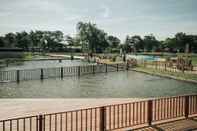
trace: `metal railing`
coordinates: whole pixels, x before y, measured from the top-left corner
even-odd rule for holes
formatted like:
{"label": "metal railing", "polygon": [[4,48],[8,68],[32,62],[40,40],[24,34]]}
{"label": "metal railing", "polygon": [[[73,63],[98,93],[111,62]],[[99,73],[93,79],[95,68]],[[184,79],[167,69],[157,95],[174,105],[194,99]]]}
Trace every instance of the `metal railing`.
{"label": "metal railing", "polygon": [[87,74],[102,73],[108,72],[123,71],[127,69],[126,66],[126,64],[99,64],[95,65],[90,65],[78,66],[62,67],[48,68],[34,69],[18,70],[0,71],[0,82],[11,82],[16,81],[14,82],[19,82],[23,80],[33,80],[40,79],[42,80],[48,78],[52,78],[57,77],[62,78],[66,76],[79,76]]}
{"label": "metal railing", "polygon": [[126,128],[130,127],[131,128],[138,125],[142,125],[146,126],[154,124],[156,122],[162,123],[162,120],[167,120],[171,121],[175,118],[185,118],[192,117],[197,114],[197,95],[185,95],[187,96],[182,96],[162,98],[155,99],[129,103],[109,105],[106,106],[90,108],[63,112],[47,114],[42,114],[34,116],[3,120],[0,120],[0,131],[108,131],[117,129]]}
{"label": "metal railing", "polygon": [[197,67],[193,67],[193,70],[178,69],[176,64],[169,65],[169,64],[168,62],[164,62],[154,61],[150,62],[144,61],[142,64],[143,66],[147,68],[151,68],[156,70],[168,72],[183,73],[191,73],[189,74],[194,73],[194,68],[195,68]]}

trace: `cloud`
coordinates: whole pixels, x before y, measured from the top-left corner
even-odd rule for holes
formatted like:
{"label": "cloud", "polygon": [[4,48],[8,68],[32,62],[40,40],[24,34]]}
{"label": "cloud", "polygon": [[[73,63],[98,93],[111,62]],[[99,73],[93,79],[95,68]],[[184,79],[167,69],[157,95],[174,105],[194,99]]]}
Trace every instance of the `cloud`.
{"label": "cloud", "polygon": [[80,21],[88,22],[92,22],[98,25],[99,28],[104,29],[107,33],[116,35],[123,39],[125,38],[126,34],[134,34],[143,35],[149,33],[159,34],[160,37],[165,37],[173,33],[180,31],[195,33],[196,31],[197,16],[196,12],[197,8],[195,6],[196,0],[184,0],[181,2],[178,0],[130,0],[83,0],[85,1],[77,0],[12,0],[12,3],[8,0],[1,0],[0,9],[0,32],[1,34],[23,30],[35,29],[54,30],[63,30],[65,34],[70,34],[75,33],[76,29],[76,23]]}

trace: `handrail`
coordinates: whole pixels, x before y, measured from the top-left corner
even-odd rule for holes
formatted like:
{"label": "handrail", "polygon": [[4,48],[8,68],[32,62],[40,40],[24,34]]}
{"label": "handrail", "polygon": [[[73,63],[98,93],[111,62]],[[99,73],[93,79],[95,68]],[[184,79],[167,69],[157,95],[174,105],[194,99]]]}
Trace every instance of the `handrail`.
{"label": "handrail", "polygon": [[[89,73],[89,74],[109,72],[116,71],[126,70],[126,68],[122,68],[122,66],[118,66],[118,65],[115,67],[109,65],[111,64],[106,65],[100,64],[92,64],[88,65],[72,66],[56,67],[44,68],[26,69],[20,70],[16,70],[0,71],[0,82],[19,82],[22,80],[23,80],[41,79],[41,80],[51,77],[59,77],[63,78],[65,76],[69,75],[73,75],[80,76],[81,74],[85,74]],[[103,67],[101,70],[100,67]],[[124,66],[126,66],[125,64]],[[54,72],[51,72],[52,71]]]}
{"label": "handrail", "polygon": [[[157,121],[168,120],[175,118],[183,117],[187,118],[191,115],[197,115],[197,94],[193,94],[189,95],[175,96],[169,97],[165,97],[150,99],[143,100],[134,102],[117,104],[112,104],[101,106],[92,107],[66,111],[62,112],[51,113],[39,114],[38,115],[22,117],[3,120],[0,120],[0,130],[3,124],[3,131],[7,131],[5,129],[6,124],[12,123],[14,121],[27,121],[31,119],[36,118],[35,122],[42,123],[39,118],[43,121],[51,121],[52,116],[56,120],[56,126],[63,123],[58,123],[57,121],[62,121],[62,119],[69,119],[69,121],[78,127],[80,122],[82,123],[86,123],[85,128],[92,128],[93,124],[88,125],[87,122],[94,123],[100,128],[98,129],[105,128],[101,130],[110,130],[123,128],[128,127],[132,127],[136,125],[140,125],[146,123],[150,125]],[[100,126],[97,121],[95,120],[100,121]],[[80,115],[81,119],[77,119]],[[43,131],[42,129],[35,131]],[[41,125],[42,127],[46,125]],[[83,114],[83,119],[82,117]]]}

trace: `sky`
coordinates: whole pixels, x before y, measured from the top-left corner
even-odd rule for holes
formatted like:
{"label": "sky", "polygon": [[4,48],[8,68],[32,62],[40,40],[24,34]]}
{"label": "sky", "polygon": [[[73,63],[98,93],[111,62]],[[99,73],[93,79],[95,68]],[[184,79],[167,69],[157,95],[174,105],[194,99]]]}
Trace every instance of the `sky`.
{"label": "sky", "polygon": [[98,28],[102,29],[110,35],[114,35],[118,37],[123,41],[127,35],[139,35],[144,36],[152,33],[157,37],[155,38],[162,40],[168,37],[171,37],[178,32],[184,32],[190,34],[197,34],[197,0],[0,0],[0,35],[3,35],[9,32],[15,32],[35,30],[48,30],[52,31],[57,30],[61,30],[65,35],[69,35],[73,36],[76,32],[76,25],[79,21],[86,22],[91,22],[96,24]]}

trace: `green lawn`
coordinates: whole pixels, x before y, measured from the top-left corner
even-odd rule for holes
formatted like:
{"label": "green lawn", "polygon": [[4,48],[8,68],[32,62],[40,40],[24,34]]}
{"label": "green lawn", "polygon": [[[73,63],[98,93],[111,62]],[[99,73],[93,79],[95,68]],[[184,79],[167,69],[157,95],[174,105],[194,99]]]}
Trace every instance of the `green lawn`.
{"label": "green lawn", "polygon": [[192,56],[192,63],[193,65],[197,65],[197,56]]}

